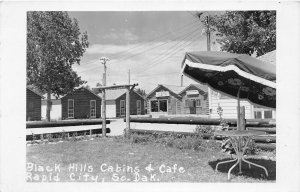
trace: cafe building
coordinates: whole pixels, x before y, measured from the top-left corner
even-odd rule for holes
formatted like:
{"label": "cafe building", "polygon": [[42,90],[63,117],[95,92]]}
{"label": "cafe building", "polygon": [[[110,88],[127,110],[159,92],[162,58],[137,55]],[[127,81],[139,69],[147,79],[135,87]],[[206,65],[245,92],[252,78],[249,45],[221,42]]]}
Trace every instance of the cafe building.
{"label": "cafe building", "polygon": [[178,94],[185,88],[180,86],[175,86],[165,85],[159,84],[157,87],[146,96],[147,101],[148,113],[149,114],[153,116],[170,115],[182,114],[182,99],[180,95]]}

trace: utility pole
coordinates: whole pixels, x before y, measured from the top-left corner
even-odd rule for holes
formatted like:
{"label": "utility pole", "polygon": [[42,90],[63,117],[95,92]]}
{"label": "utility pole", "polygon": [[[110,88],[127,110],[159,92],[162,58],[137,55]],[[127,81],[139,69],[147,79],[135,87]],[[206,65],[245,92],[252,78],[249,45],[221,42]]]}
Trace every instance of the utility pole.
{"label": "utility pole", "polygon": [[210,16],[208,16],[210,15],[206,16],[206,22],[207,28],[206,32],[207,38],[207,51],[211,51],[211,45],[210,41],[211,43],[210,34],[211,36],[210,31]]}
{"label": "utility pole", "polygon": [[[106,137],[106,104],[105,93],[105,89],[103,89],[102,92],[102,136],[105,137]],[[109,59],[105,57],[101,57],[100,60],[103,65],[104,65],[103,82],[103,86],[106,86],[106,62],[110,60]]]}
{"label": "utility pole", "polygon": [[[127,87],[126,94],[126,125],[125,136],[128,137],[129,137],[130,133],[130,87]],[[130,69],[128,72],[128,83],[130,86]]]}
{"label": "utility pole", "polygon": [[[211,40],[210,35],[211,37],[210,30],[210,17],[209,13],[206,14],[208,14],[205,19],[206,25],[206,29],[207,45],[207,51],[211,51]],[[197,14],[199,15],[198,16],[201,21],[201,15],[202,15],[206,12],[201,12]]]}
{"label": "utility pole", "polygon": [[128,71],[128,84],[130,84],[130,68]]}

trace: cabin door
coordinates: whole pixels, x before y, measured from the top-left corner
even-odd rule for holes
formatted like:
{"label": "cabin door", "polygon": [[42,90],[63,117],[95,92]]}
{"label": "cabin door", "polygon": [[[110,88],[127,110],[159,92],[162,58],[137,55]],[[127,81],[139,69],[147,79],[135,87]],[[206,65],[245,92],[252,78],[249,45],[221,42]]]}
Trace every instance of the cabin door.
{"label": "cabin door", "polygon": [[190,105],[190,114],[196,114],[196,100],[191,100]]}

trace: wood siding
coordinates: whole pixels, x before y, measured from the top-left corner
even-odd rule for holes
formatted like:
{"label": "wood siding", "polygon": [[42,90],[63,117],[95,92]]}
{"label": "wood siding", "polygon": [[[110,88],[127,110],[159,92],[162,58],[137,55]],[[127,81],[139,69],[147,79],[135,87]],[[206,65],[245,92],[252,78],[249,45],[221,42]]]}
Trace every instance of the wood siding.
{"label": "wood siding", "polygon": [[[141,102],[141,115],[143,115],[145,114],[145,110],[144,103],[145,101],[143,97],[142,97],[138,94],[133,91],[131,92],[130,93],[130,115],[137,115],[137,100],[140,100]],[[120,112],[120,101],[123,100],[125,101],[125,113],[126,111],[126,93],[124,93],[124,94],[115,100],[116,104],[116,117],[121,117]]]}
{"label": "wood siding", "polygon": [[73,99],[74,101],[74,119],[85,119],[90,118],[90,101],[92,100],[96,100],[96,118],[100,118],[101,116],[101,99],[94,94],[84,88],[80,88],[62,98],[61,97],[62,111],[62,119],[68,119],[68,99]]}
{"label": "wood siding", "polygon": [[41,120],[41,96],[40,96],[28,89],[26,89],[26,121],[37,121]]}

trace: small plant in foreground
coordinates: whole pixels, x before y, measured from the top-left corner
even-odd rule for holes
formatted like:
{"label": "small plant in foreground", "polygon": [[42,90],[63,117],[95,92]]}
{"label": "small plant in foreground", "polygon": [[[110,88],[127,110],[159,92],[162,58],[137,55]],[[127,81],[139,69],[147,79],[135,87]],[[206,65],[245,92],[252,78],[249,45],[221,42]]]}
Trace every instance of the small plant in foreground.
{"label": "small plant in foreground", "polygon": [[46,134],[46,139],[47,137],[48,142],[53,142],[54,141],[53,136],[51,133],[47,133],[49,134]]}
{"label": "small plant in foreground", "polygon": [[68,134],[63,130],[62,129],[61,138],[63,140],[68,140]]}
{"label": "small plant in foreground", "polygon": [[[201,150],[208,149],[212,144],[208,145],[207,142],[200,137],[198,136],[189,136],[179,135],[175,133],[165,134],[166,133],[162,134],[153,133],[153,134],[142,135],[136,134],[132,134],[130,139],[130,143],[133,144],[139,144],[137,143],[143,144],[154,143],[167,147],[174,147],[180,149]],[[118,138],[114,139],[118,142],[122,141],[127,140],[129,140],[123,137],[123,139]],[[214,141],[210,143],[217,143]],[[215,149],[214,146],[213,149]]]}
{"label": "small plant in foreground", "polygon": [[195,132],[196,135],[202,138],[208,138],[208,139],[212,137],[213,136],[215,131],[212,126],[204,125],[197,125],[194,132]]}

